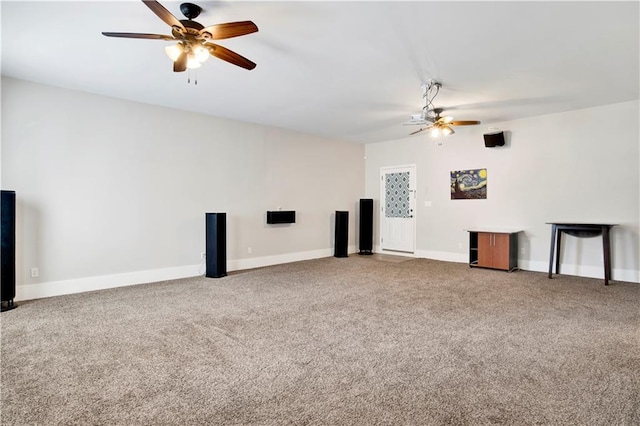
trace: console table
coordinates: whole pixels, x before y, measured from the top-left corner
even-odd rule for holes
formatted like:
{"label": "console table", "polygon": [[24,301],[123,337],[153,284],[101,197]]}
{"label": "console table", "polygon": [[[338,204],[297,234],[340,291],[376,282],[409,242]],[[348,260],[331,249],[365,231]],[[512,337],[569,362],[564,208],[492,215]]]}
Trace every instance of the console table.
{"label": "console table", "polygon": [[550,258],[549,263],[549,273],[548,278],[552,279],[552,269],[554,257],[554,246],[557,252],[555,266],[557,275],[559,272],[561,243],[563,232],[576,237],[593,237],[602,235],[603,241],[604,275],[604,284],[608,285],[611,273],[610,229],[616,224],[597,224],[577,223],[555,222],[546,222],[552,226],[551,233]]}

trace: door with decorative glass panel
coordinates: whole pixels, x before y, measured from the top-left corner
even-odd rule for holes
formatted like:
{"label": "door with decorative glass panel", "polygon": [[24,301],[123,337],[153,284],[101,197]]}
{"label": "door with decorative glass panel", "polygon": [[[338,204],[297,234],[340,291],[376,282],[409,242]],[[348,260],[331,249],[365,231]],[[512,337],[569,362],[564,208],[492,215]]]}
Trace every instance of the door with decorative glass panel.
{"label": "door with decorative glass panel", "polygon": [[381,168],[381,182],[380,247],[384,250],[413,253],[415,249],[415,198],[416,176],[415,165],[388,167]]}

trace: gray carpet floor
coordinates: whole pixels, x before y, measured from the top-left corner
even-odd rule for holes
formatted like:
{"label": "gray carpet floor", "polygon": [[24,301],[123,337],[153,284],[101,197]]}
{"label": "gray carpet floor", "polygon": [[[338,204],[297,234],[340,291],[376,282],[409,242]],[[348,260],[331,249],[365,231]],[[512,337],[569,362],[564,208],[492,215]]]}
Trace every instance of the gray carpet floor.
{"label": "gray carpet floor", "polygon": [[549,280],[544,273],[470,269],[467,265],[420,259],[401,259],[352,255],[348,259],[326,258],[233,273],[221,279],[193,278],[22,302],[16,309],[1,314],[1,422],[5,425],[554,425],[640,425],[640,284],[616,282],[605,288],[601,280],[564,276]]}

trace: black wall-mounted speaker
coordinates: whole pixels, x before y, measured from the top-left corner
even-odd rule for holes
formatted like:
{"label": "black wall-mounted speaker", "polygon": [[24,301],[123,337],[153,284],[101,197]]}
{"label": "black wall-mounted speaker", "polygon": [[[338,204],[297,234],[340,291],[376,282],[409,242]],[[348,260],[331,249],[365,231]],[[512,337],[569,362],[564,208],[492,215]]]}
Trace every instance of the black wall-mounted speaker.
{"label": "black wall-mounted speaker", "polygon": [[360,199],[359,202],[360,217],[359,226],[359,255],[372,255],[373,243],[373,199]]}
{"label": "black wall-mounted speaker", "polygon": [[227,275],[226,253],[226,213],[206,213],[206,277],[217,278],[223,277]]}
{"label": "black wall-mounted speaker", "polygon": [[16,291],[15,280],[15,249],[16,195],[14,191],[8,191],[2,190],[0,196],[0,262],[0,285],[1,311],[13,309],[16,305],[14,301]]}
{"label": "black wall-mounted speaker", "polygon": [[501,131],[499,132],[484,134],[484,138],[485,146],[488,147],[504,146],[505,144],[504,132]]}
{"label": "black wall-mounted speaker", "polygon": [[295,223],[296,217],[296,211],[267,211],[267,224],[282,224]]}
{"label": "black wall-mounted speaker", "polygon": [[335,211],[335,231],[334,254],[335,257],[348,257],[348,235],[349,211]]}

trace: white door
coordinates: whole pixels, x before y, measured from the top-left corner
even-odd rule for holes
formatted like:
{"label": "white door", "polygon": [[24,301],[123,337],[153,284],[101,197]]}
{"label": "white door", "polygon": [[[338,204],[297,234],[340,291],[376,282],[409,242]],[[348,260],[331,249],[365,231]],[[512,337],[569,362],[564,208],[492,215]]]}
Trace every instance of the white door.
{"label": "white door", "polygon": [[408,166],[390,167],[381,168],[381,219],[380,224],[381,246],[382,250],[400,251],[413,253],[415,249],[415,194],[416,180],[415,165]]}

